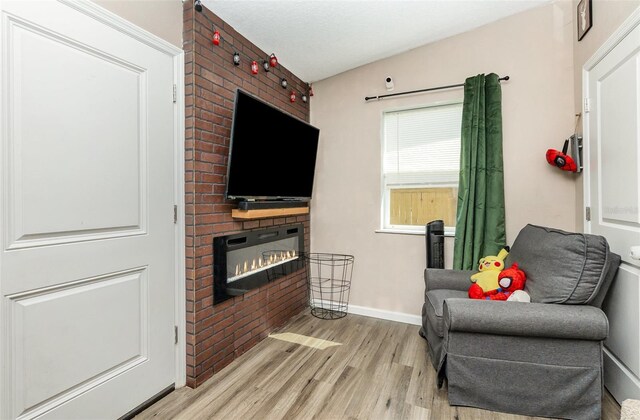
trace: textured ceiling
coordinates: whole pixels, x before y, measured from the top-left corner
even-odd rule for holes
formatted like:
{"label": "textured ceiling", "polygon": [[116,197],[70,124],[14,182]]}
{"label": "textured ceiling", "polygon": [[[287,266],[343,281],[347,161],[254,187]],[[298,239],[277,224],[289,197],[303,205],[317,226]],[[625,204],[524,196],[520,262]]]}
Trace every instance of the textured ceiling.
{"label": "textured ceiling", "polygon": [[486,24],[546,3],[551,0],[465,0],[379,1],[357,0],[320,1],[290,0],[253,1],[249,0],[203,0],[203,4],[268,54],[275,51],[280,63],[307,82],[317,81],[365,64],[373,62]]}

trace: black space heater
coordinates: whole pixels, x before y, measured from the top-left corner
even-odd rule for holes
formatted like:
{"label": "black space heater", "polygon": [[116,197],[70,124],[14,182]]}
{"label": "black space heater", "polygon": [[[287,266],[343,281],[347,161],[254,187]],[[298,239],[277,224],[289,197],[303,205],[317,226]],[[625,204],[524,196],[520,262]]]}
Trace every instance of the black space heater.
{"label": "black space heater", "polygon": [[426,224],[426,233],[425,237],[426,243],[426,263],[427,268],[435,268],[444,269],[444,224],[443,220],[434,220]]}

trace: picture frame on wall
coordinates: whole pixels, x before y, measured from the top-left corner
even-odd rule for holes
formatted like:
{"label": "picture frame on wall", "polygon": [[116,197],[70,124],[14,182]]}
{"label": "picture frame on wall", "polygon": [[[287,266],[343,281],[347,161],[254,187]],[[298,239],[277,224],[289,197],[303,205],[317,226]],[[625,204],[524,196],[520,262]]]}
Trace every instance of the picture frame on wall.
{"label": "picture frame on wall", "polygon": [[582,0],[578,3],[577,10],[577,30],[578,40],[579,42],[592,27],[592,0]]}

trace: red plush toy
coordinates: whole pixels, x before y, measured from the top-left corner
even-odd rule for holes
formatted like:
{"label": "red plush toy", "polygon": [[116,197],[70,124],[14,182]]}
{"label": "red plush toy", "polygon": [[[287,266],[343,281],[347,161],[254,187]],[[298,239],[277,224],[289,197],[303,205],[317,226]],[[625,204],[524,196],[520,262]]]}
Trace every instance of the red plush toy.
{"label": "red plush toy", "polygon": [[498,289],[485,292],[474,283],[469,290],[469,297],[472,299],[499,300],[507,300],[512,293],[517,290],[523,290],[526,280],[526,276],[524,272],[518,268],[518,264],[514,263],[512,266],[501,271],[498,277],[499,288]]}

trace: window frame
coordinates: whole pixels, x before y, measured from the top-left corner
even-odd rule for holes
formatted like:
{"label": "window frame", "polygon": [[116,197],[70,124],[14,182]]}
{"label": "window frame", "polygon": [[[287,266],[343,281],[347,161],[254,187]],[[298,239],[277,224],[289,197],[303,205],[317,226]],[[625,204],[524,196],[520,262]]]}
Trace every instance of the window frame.
{"label": "window frame", "polygon": [[[384,160],[385,140],[385,114],[396,112],[409,111],[419,109],[439,107],[453,105],[463,105],[463,98],[444,101],[439,101],[426,104],[420,104],[401,107],[395,107],[383,109],[380,114],[380,215],[379,228],[375,232],[382,233],[417,234],[423,235],[425,231],[425,227],[420,225],[393,225],[387,222],[390,218],[390,189],[385,186]],[[455,226],[445,226],[445,236],[455,236]],[[453,187],[454,185],[444,184],[437,186],[448,187]],[[420,188],[420,186],[412,186],[406,188]],[[433,187],[433,185],[425,185],[425,187]],[[457,188],[459,184],[454,184]]]}

